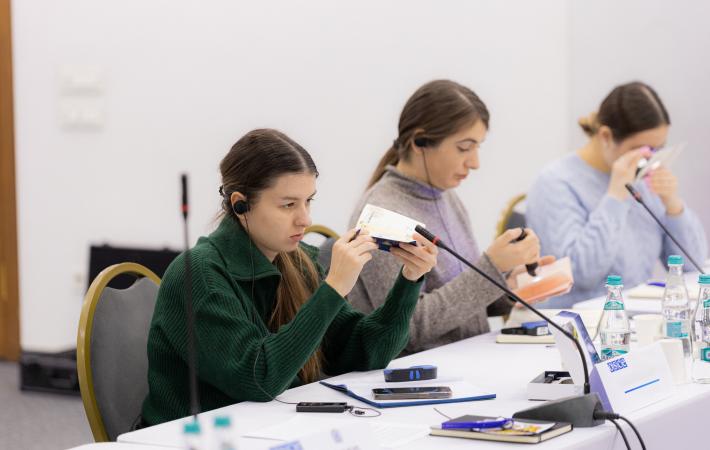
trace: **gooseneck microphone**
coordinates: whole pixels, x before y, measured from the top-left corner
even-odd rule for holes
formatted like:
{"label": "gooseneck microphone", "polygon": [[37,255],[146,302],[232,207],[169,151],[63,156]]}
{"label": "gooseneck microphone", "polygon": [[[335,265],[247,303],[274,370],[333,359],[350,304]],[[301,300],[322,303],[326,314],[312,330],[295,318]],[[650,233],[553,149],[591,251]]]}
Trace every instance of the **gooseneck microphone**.
{"label": "gooseneck microphone", "polygon": [[604,420],[594,417],[594,412],[603,410],[599,397],[596,393],[590,393],[590,385],[587,361],[580,344],[572,335],[540,311],[523,300],[509,289],[478,268],[447,246],[435,235],[423,227],[417,225],[414,230],[434,244],[446,251],[489,281],[507,295],[509,299],[522,305],[546,321],[574,343],[582,361],[584,372],[584,395],[568,397],[554,401],[516,413],[513,417],[522,419],[545,420],[559,422],[570,422],[576,427],[589,427],[602,424]]}
{"label": "gooseneck microphone", "polygon": [[655,214],[651,210],[645,202],[640,194],[630,183],[626,183],[625,187],[636,201],[643,206],[648,213],[656,222],[664,232],[676,245],[692,264],[699,273],[706,274],[701,267],[692,257],[671,233]]}
{"label": "gooseneck microphone", "polygon": [[187,335],[187,355],[190,401],[190,414],[193,415],[195,421],[197,421],[197,416],[200,412],[200,407],[196,371],[196,348],[195,325],[192,292],[192,283],[188,229],[188,214],[189,210],[187,174],[181,174],[182,200],[181,209],[184,225],[184,243],[185,251],[184,255],[185,267],[185,276],[184,280],[185,296],[186,325]]}

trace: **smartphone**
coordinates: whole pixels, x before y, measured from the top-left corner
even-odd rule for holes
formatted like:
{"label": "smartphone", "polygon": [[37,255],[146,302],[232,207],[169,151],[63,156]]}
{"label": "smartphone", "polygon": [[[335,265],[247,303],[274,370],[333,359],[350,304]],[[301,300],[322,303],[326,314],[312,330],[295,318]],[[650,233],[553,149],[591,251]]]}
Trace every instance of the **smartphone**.
{"label": "smartphone", "polygon": [[381,400],[421,399],[437,399],[450,398],[452,394],[451,389],[445,386],[427,386],[425,387],[409,387],[387,388],[377,388],[372,390],[374,399]]}

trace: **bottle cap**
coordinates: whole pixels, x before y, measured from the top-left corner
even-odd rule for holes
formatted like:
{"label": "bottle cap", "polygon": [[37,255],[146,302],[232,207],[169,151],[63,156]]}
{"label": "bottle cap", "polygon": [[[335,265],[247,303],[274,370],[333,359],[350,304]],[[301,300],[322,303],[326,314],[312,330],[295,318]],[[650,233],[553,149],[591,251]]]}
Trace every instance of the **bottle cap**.
{"label": "bottle cap", "polygon": [[699,280],[698,280],[700,284],[710,284],[710,274],[700,274],[699,276]]}
{"label": "bottle cap", "polygon": [[617,275],[608,275],[606,284],[610,286],[621,286],[622,284],[622,277]]}
{"label": "bottle cap", "polygon": [[214,426],[217,427],[230,427],[231,425],[231,420],[229,416],[216,416],[214,420]]}
{"label": "bottle cap", "polygon": [[184,426],[184,433],[187,434],[199,434],[200,432],[200,426],[198,422],[192,421],[191,422],[185,423]]}
{"label": "bottle cap", "polygon": [[684,263],[683,257],[680,255],[670,255],[668,258],[668,264],[671,265],[680,265]]}

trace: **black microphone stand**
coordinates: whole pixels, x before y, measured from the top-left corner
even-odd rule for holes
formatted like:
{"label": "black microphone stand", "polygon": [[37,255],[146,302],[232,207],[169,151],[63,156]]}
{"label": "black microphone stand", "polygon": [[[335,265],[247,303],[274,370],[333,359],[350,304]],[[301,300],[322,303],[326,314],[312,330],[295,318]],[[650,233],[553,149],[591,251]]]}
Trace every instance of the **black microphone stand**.
{"label": "black microphone stand", "polygon": [[446,245],[435,235],[417,224],[415,231],[434,244],[446,251],[479,274],[506,294],[509,299],[522,305],[546,321],[574,343],[578,351],[582,361],[584,372],[584,377],[583,395],[568,397],[553,401],[515,413],[512,418],[561,422],[569,422],[575,427],[589,427],[601,425],[604,421],[595,417],[594,412],[603,411],[603,407],[597,393],[590,393],[590,387],[588,367],[581,345],[571,334],[545,315],[522,299],[500,283],[465,259]]}
{"label": "black microphone stand", "polygon": [[200,408],[196,370],[196,344],[192,290],[192,281],[190,259],[190,254],[188,232],[188,215],[189,209],[187,175],[182,173],[181,177],[182,191],[182,203],[181,208],[184,221],[184,243],[185,251],[184,255],[185,267],[185,276],[184,280],[185,296],[187,340],[187,354],[190,400],[190,414],[193,415],[194,421],[197,422],[197,416],[200,412]]}
{"label": "black microphone stand", "polygon": [[636,201],[644,207],[644,208],[660,227],[664,232],[676,245],[692,264],[699,273],[705,274],[701,267],[677,240],[651,210],[642,198],[641,194],[629,183],[625,183],[625,187]]}

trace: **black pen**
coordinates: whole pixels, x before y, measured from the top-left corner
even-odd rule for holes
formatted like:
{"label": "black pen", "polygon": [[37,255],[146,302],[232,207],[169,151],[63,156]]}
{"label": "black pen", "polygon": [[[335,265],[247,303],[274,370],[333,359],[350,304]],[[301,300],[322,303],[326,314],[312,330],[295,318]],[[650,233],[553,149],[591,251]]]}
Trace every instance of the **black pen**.
{"label": "black pen", "polygon": [[354,235],[348,242],[349,243],[355,240],[359,235],[361,231],[361,229],[357,229],[355,234]]}
{"label": "black pen", "polygon": [[[538,264],[539,263],[535,262],[530,264],[526,264],[526,270],[531,277],[535,277],[536,275],[536,269],[538,268]],[[521,241],[527,237],[527,233],[525,229],[526,228],[521,227],[521,233],[519,237],[512,241],[513,242],[517,242]]]}

